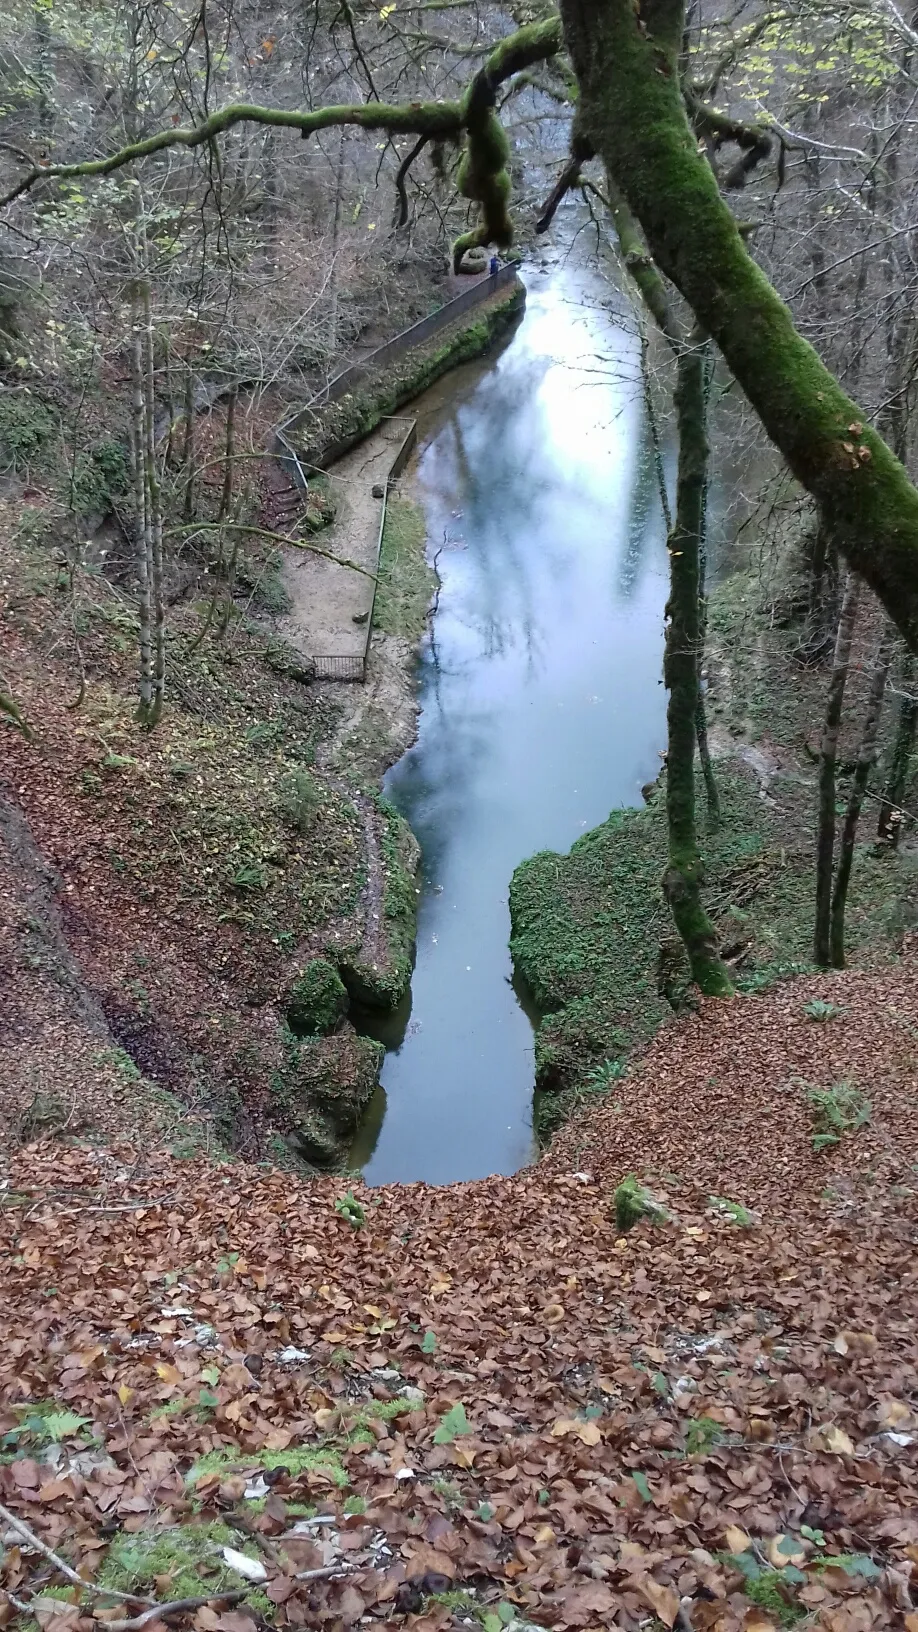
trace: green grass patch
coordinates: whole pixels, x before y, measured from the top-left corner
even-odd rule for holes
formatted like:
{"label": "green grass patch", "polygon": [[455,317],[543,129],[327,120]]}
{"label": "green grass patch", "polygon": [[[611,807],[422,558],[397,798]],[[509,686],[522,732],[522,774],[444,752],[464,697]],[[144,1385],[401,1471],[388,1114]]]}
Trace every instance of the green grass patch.
{"label": "green grass patch", "polygon": [[317,1470],[327,1475],[331,1482],[340,1487],[346,1486],[347,1478],[339,1453],[333,1446],[312,1446],[291,1446],[283,1450],[265,1450],[241,1455],[238,1447],[228,1446],[209,1452],[195,1462],[185,1476],[186,1484],[192,1487],[208,1475],[246,1469],[272,1470],[283,1466],[292,1477],[309,1470]]}
{"label": "green grass patch", "polygon": [[412,500],[399,494],[389,494],[382,539],[374,613],[374,627],[387,634],[403,636],[415,644],[425,631],[428,610],[436,584],[436,575],[426,560],[426,525],[422,507]]}
{"label": "green grass patch", "polygon": [[[158,1596],[179,1599],[238,1589],[245,1584],[242,1578],[224,1563],[220,1549],[225,1545],[254,1559],[259,1559],[257,1548],[227,1524],[218,1521],[207,1523],[192,1523],[114,1537],[99,1576],[99,1584],[123,1592],[146,1592],[161,1576],[169,1579],[168,1591],[158,1584]],[[273,1618],[273,1607],[264,1594],[250,1592],[245,1602]]]}

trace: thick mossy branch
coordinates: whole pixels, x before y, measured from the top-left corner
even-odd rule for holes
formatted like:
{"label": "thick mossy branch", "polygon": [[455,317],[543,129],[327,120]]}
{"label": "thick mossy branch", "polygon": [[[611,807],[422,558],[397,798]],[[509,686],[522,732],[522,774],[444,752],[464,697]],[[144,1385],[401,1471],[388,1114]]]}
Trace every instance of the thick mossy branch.
{"label": "thick mossy branch", "polygon": [[374,102],[368,104],[334,105],[311,111],[285,110],[244,103],[233,104],[216,112],[196,126],[168,128],[101,158],[56,165],[35,165],[0,200],[0,209],[28,191],[40,181],[51,179],[63,180],[104,175],[174,147],[195,148],[209,143],[237,124],[252,123],[299,130],[304,139],[319,130],[337,126],[354,125],[367,130],[385,130],[392,134],[412,134],[443,138],[461,134],[460,104],[454,102],[393,105]]}
{"label": "thick mossy branch", "polygon": [[876,433],[864,427],[863,416],[795,328],[791,314],[749,254],[686,116],[677,72],[682,30],[672,0],[648,0],[637,14],[630,0],[562,0],[565,37],[581,87],[578,120],[639,221],[656,264],[680,289],[704,329],[715,341],[770,436],[800,481],[816,498],[826,524],[848,560],[875,591],[910,644],[918,647],[918,495],[900,464]]}
{"label": "thick mossy branch", "polygon": [[[455,138],[468,131],[468,144],[460,176],[460,191],[481,205],[482,222],[472,233],[464,235],[455,264],[469,246],[493,242],[506,246],[513,241],[508,208],[511,184],[507,166],[510,147],[494,110],[498,87],[509,78],[560,51],[562,44],[561,19],[555,15],[542,21],[526,25],[497,45],[471,82],[462,101],[334,105],[312,111],[278,109],[245,103],[232,104],[192,127],[171,127],[100,158],[59,165],[34,164],[1,199],[0,209],[31,190],[39,181],[100,177],[173,147],[195,148],[210,143],[237,124],[252,123],[298,130],[304,138],[324,128],[348,125],[429,139]],[[404,188],[405,166],[398,174]]]}
{"label": "thick mossy branch", "polygon": [[728,189],[741,189],[745,184],[746,177],[772,152],[772,137],[764,127],[734,119],[709,107],[689,89],[684,92],[686,107],[694,130],[713,154],[726,144],[733,144],[741,149],[740,157],[723,178],[723,186]]}
{"label": "thick mossy branch", "polygon": [[476,227],[458,237],[452,248],[453,270],[458,272],[463,255],[470,249],[493,243],[506,248],[513,243],[513,226],[509,211],[511,181],[508,165],[510,154],[509,142],[495,110],[497,90],[511,76],[561,48],[561,27],[559,17],[526,26],[496,47],[471,82],[461,103],[461,122],[466,131],[466,145],[457,176],[460,193],[480,205],[481,219]]}
{"label": "thick mossy branch", "polygon": [[575,130],[572,135],[570,157],[542,208],[535,227],[536,233],[543,233],[548,230],[559,206],[568,192],[580,184],[582,166],[595,157],[591,143]]}

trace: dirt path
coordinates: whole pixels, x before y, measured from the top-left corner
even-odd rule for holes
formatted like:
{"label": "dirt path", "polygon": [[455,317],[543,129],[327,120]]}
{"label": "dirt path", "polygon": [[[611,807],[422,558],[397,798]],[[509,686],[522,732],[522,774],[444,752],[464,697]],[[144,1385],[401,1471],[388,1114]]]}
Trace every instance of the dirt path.
{"label": "dirt path", "polygon": [[[362,658],[373,597],[373,579],[301,548],[287,551],[282,570],[283,581],[292,602],[291,612],[278,623],[279,634],[307,657],[334,657]],[[391,464],[409,426],[408,418],[398,417],[384,421],[374,433],[334,465],[330,473],[338,508],[334,523],[316,542],[336,557],[353,560],[370,575],[374,574],[383,503],[381,495],[374,496],[374,488],[384,488]]]}

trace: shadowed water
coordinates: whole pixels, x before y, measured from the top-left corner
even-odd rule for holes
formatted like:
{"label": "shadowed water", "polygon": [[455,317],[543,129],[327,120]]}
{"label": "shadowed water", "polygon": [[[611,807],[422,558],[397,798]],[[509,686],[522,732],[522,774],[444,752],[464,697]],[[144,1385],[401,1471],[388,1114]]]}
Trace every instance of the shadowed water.
{"label": "shadowed water", "polygon": [[606,285],[570,263],[546,275],[527,270],[528,300],[523,323],[497,361],[446,380],[418,405],[423,444],[417,479],[442,584],[437,609],[421,659],[419,740],[388,775],[385,789],[414,829],[423,851],[417,958],[409,1007],[374,1031],[387,1045],[382,1084],[352,1155],[370,1183],[418,1180],[445,1182],[514,1171],[532,1157],[533,1027],[511,981],[508,887],[515,865],[540,848],[564,849],[617,806],[639,804],[641,785],[657,774],[665,726],[661,666],[667,560],[654,463],[643,409],[639,341]]}

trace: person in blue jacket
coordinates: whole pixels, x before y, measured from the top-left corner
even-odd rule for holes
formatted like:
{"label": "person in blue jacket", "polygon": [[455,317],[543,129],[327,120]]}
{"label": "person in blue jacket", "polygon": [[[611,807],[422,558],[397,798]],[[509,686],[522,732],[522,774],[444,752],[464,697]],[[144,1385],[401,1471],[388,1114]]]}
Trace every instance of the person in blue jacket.
{"label": "person in blue jacket", "polygon": [[497,254],[495,253],[490,257],[489,268],[489,272],[491,276],[495,276],[498,272],[499,268],[499,260]]}

